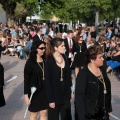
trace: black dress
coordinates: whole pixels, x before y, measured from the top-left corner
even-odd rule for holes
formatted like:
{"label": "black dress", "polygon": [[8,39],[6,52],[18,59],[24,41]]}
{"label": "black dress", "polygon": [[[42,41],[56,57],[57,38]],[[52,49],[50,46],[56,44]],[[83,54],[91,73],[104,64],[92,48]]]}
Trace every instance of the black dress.
{"label": "black dress", "polygon": [[86,44],[83,40],[83,42],[79,44],[77,42],[76,45],[76,50],[77,54],[75,56],[73,64],[74,67],[79,67],[79,68],[84,66],[86,64],[85,59],[85,52],[87,48],[86,45]]}
{"label": "black dress", "polygon": [[4,69],[1,63],[0,64],[0,107],[4,106],[6,104],[5,101],[4,94],[3,93],[4,79]]}
{"label": "black dress", "polygon": [[43,69],[43,65],[42,61],[41,63],[33,63],[28,61],[25,66],[24,75],[24,94],[28,94],[29,98],[31,94],[31,92],[30,88],[33,86],[35,86],[37,89],[35,93],[33,95],[30,106],[29,107],[29,111],[34,112],[36,112],[47,109],[48,105],[47,99],[46,96],[45,87],[44,83],[45,85],[45,80],[43,80],[43,74],[41,68],[42,67]]}
{"label": "black dress", "polygon": [[47,98],[49,103],[53,103],[54,101],[55,105],[55,109],[53,109],[49,107],[48,110],[48,120],[59,120],[59,115],[60,113],[61,120],[69,120],[73,119],[71,117],[71,107],[70,102],[71,94],[71,90],[70,88],[72,85],[70,70],[69,63],[68,65],[68,60],[64,54],[63,56],[65,63],[64,69],[63,67],[62,69],[62,78],[63,78],[61,81],[61,69],[57,64],[53,56],[52,56],[47,59],[45,72],[46,86]]}

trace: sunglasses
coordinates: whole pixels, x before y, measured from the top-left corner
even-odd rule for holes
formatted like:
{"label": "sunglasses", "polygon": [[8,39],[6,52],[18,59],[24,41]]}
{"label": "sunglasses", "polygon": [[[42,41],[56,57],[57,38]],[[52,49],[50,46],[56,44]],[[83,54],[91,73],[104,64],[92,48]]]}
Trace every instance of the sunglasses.
{"label": "sunglasses", "polygon": [[45,48],[47,47],[41,47],[37,49],[43,50],[47,49]]}
{"label": "sunglasses", "polygon": [[80,38],[83,38],[83,36],[80,36]]}

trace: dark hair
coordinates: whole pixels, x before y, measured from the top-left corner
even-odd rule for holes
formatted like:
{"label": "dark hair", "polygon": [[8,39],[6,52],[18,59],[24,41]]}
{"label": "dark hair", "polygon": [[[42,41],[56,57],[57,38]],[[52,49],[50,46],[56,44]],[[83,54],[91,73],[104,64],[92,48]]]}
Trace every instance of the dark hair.
{"label": "dark hair", "polygon": [[50,41],[48,41],[46,51],[46,57],[49,58],[47,57],[52,56],[53,53],[55,52],[54,47],[59,47],[62,43],[63,42],[65,41],[61,38],[55,37],[57,38],[54,38]]}
{"label": "dark hair", "polygon": [[102,43],[102,41],[106,41],[106,37],[103,35],[101,35],[98,40],[99,43]]}
{"label": "dark hair", "polygon": [[86,60],[87,64],[90,63],[91,58],[93,60],[94,60],[98,57],[96,56],[103,53],[102,47],[101,49],[101,46],[95,45],[93,46],[91,46],[86,50],[85,55]]}
{"label": "dark hair", "polygon": [[75,38],[75,42],[78,43],[78,41],[79,41],[81,37],[81,33],[78,33]]}
{"label": "dark hair", "polygon": [[74,32],[72,30],[68,30],[67,32],[68,36],[71,32],[72,33]]}
{"label": "dark hair", "polygon": [[43,44],[45,45],[45,42],[41,41],[37,41],[33,43],[31,48],[30,53],[29,60],[34,61],[32,62],[36,62],[37,58],[37,50],[40,45]]}
{"label": "dark hair", "polygon": [[37,28],[37,33],[43,30],[42,29],[42,28]]}

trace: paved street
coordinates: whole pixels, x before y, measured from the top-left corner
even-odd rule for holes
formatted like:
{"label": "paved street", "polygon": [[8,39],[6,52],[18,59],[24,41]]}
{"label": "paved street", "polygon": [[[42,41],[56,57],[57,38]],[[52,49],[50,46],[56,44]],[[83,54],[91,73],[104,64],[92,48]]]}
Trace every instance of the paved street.
{"label": "paved street", "polygon": [[[23,72],[25,61],[26,60],[20,60],[17,58],[6,55],[7,56],[2,56],[2,57],[1,61],[5,69],[5,82],[4,93],[6,101],[6,106],[0,108],[0,120],[22,120],[25,118],[23,118],[26,107],[25,102],[24,104],[23,89]],[[111,75],[109,73],[109,77],[111,81],[112,89],[112,97],[113,115],[114,115],[120,118],[120,80],[118,79],[117,78],[115,74]],[[10,81],[9,81],[13,76],[17,76],[17,78]],[[28,120],[29,112],[28,112],[26,120]],[[113,118],[111,118],[111,120],[116,120]],[[72,111],[73,109],[73,104],[72,106]]]}

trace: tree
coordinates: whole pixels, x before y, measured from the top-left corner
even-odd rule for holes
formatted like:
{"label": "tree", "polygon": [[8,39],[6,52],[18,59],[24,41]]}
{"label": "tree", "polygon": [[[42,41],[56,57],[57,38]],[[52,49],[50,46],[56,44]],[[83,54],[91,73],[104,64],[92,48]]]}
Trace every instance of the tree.
{"label": "tree", "polygon": [[[95,17],[95,12],[98,11],[99,11],[100,15],[100,18],[103,19],[113,19],[115,11],[113,5],[112,0],[103,0],[105,1],[101,0],[56,0],[58,1],[54,0],[45,0],[46,4],[45,3],[43,7],[42,5],[42,8],[43,10],[48,3],[51,5],[50,10],[48,7],[47,9],[52,13],[61,19],[67,20],[65,19],[74,20],[78,19],[80,20],[84,20],[91,19],[92,17],[92,20],[94,15]],[[113,0],[116,1],[117,8],[116,11],[116,17],[119,16],[120,10],[120,1],[118,0]]]}
{"label": "tree", "polygon": [[38,0],[16,0],[18,1],[14,0],[9,0],[3,1],[5,0],[0,0],[0,4],[1,3],[3,8],[6,12],[7,19],[8,21],[8,25],[10,26],[14,24],[14,20],[18,20],[20,18],[24,16],[30,15],[34,15],[34,14],[39,12],[38,4]]}

